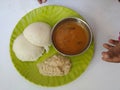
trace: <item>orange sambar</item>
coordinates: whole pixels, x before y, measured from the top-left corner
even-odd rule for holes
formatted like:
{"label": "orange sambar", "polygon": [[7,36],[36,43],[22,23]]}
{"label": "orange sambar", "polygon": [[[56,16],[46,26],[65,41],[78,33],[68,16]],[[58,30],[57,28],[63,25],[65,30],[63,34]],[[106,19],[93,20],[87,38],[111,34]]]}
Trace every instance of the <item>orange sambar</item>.
{"label": "orange sambar", "polygon": [[71,55],[79,54],[81,52],[86,48],[89,43],[89,33],[83,26],[82,27],[80,23],[73,21],[66,21],[62,23],[57,26],[53,32],[52,38],[53,42],[54,45],[57,50],[64,54]]}

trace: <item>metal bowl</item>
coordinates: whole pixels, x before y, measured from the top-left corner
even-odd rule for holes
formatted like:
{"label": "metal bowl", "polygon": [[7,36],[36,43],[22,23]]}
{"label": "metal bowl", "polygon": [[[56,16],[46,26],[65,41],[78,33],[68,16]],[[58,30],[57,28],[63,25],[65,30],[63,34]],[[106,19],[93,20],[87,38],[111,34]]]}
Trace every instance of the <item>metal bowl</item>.
{"label": "metal bowl", "polygon": [[[57,51],[61,54],[65,56],[72,56],[79,55],[86,51],[89,47],[91,43],[92,39],[92,32],[90,28],[90,27],[87,22],[79,18],[75,17],[68,17],[70,18],[65,18],[57,22],[54,26],[51,31],[51,40],[52,44]],[[83,50],[77,53],[72,54],[66,53],[60,50],[56,45],[54,39],[54,33],[60,25],[61,25],[66,22],[68,22],[69,21],[76,22],[81,25],[81,27],[85,28],[86,32],[87,30],[88,36],[88,40],[87,44]],[[76,48],[76,47],[75,46],[75,48]]]}

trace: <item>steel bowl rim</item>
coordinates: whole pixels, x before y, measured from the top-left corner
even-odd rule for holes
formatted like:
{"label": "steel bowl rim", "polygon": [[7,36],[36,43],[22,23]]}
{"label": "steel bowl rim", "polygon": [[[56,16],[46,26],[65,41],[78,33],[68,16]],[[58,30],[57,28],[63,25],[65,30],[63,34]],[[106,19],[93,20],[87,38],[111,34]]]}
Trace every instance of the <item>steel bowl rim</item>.
{"label": "steel bowl rim", "polygon": [[[80,18],[76,17],[66,17],[68,18],[64,18],[60,20],[55,24],[51,30],[51,31],[50,35],[51,33],[50,38],[51,42],[53,46],[57,52],[64,56],[76,56],[81,54],[88,50],[89,46],[90,47],[92,40],[93,35],[90,25],[84,20]],[[54,31],[56,26],[60,23],[65,20],[67,20],[68,19],[74,19],[83,23],[88,29],[87,29],[89,32],[89,38],[90,36],[88,43],[88,44],[80,53],[76,54],[71,54],[73,55],[69,54],[65,54],[57,49],[55,45],[54,44],[52,37],[53,37],[53,31]]]}

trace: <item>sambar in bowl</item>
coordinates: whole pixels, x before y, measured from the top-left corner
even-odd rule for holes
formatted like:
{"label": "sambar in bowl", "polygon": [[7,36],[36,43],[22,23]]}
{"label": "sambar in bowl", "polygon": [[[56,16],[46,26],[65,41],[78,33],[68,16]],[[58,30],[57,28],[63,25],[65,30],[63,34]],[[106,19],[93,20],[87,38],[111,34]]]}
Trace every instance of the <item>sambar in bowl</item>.
{"label": "sambar in bowl", "polygon": [[65,18],[60,21],[57,23],[55,25],[52,29],[51,36],[51,40],[53,45],[58,52],[64,55],[69,55],[69,56],[73,55],[77,55],[82,53],[87,50],[88,46],[89,47],[92,40],[92,34],[91,30],[89,26],[86,22],[79,18],[73,17],[68,17],[70,18]]}

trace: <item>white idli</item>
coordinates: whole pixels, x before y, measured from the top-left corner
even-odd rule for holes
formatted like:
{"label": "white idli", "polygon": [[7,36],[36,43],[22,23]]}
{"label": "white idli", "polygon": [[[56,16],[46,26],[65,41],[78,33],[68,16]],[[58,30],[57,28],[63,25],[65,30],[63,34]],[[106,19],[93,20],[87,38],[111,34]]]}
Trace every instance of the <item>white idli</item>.
{"label": "white idli", "polygon": [[50,31],[51,27],[47,24],[43,22],[37,22],[30,24],[28,27],[27,26],[23,32],[24,37],[31,43],[38,46],[44,47],[46,50],[47,52],[48,50],[48,48],[47,48],[50,44]]}
{"label": "white idli", "polygon": [[44,48],[36,46],[27,41],[23,35],[24,34],[22,34],[18,36],[15,40],[13,44],[13,50],[15,53],[18,59],[22,60],[23,61],[32,61],[36,60],[41,56],[44,51]]}

